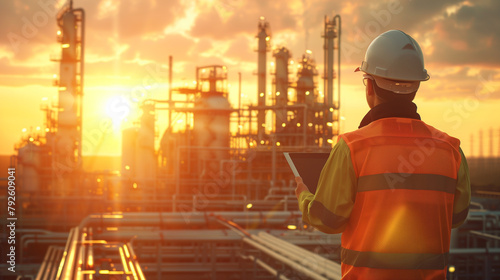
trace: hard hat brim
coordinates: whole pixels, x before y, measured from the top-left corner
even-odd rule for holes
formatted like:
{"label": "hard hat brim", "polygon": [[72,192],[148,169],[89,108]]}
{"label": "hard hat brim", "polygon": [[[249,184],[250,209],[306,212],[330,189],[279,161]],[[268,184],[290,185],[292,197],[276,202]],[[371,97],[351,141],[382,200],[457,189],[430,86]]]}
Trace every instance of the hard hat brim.
{"label": "hard hat brim", "polygon": [[[388,79],[380,77],[375,75],[369,74],[369,75],[373,77],[375,82],[377,86],[383,89],[391,91],[398,94],[409,94],[417,91],[419,87],[420,83],[420,81],[401,81]],[[354,72],[358,72],[360,71],[365,72],[359,67],[357,67],[354,71]]]}
{"label": "hard hat brim", "polygon": [[419,87],[420,83],[420,81],[401,81],[391,80],[380,77],[373,75],[371,75],[374,79],[377,86],[383,89],[399,94],[409,94],[417,91]]}

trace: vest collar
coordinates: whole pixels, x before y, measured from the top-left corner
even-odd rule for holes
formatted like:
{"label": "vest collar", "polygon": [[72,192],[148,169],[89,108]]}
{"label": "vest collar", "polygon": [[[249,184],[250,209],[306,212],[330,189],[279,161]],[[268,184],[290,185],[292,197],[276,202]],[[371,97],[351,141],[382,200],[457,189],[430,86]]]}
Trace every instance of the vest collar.
{"label": "vest collar", "polygon": [[408,118],[421,120],[420,116],[417,112],[417,107],[415,103],[406,101],[394,101],[392,102],[388,102],[382,103],[374,107],[365,115],[358,128],[361,128],[369,124],[374,121],[384,118],[398,117],[401,118]]}

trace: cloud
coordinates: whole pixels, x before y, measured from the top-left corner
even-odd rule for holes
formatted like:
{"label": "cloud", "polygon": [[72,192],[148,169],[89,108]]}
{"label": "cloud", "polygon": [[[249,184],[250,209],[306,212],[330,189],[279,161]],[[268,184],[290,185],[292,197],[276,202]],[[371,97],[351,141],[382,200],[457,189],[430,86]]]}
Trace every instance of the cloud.
{"label": "cloud", "polygon": [[13,64],[10,58],[4,57],[3,56],[0,60],[0,85],[5,86],[20,87],[30,85],[52,86],[53,76],[57,67],[55,63],[48,61],[47,57],[47,63],[43,64],[38,67],[33,67],[33,65],[25,64]]}
{"label": "cloud", "polygon": [[139,53],[141,58],[154,61],[158,61],[160,63],[168,63],[168,58],[171,54],[177,60],[188,60],[192,57],[191,50],[196,43],[193,39],[184,36],[180,34],[169,34],[157,40],[145,39],[134,42],[134,40],[128,40],[127,44],[131,45],[124,55],[126,58]]}
{"label": "cloud", "polygon": [[[233,70],[244,64],[246,69],[256,68],[257,55],[254,51],[259,17],[264,16],[271,26],[271,44],[288,47],[296,61],[303,54],[306,48],[312,50],[321,73],[323,58],[323,40],[321,36],[325,15],[331,17],[336,14],[342,15],[342,63],[344,67],[357,66],[363,58],[365,50],[374,38],[388,29],[401,29],[413,36],[419,41],[424,51],[427,68],[433,73],[452,66],[495,69],[500,63],[500,22],[497,17],[500,12],[500,2],[493,0],[466,1],[462,0],[422,1],[401,0],[371,1],[365,0],[351,1],[298,0],[290,1],[197,0],[190,1],[172,0],[166,1],[140,0],[74,0],[74,7],[82,7],[86,13],[86,74],[94,77],[86,81],[99,81],[95,77],[116,77],[123,75],[124,79],[109,79],[119,83],[131,83],[133,75],[144,76],[140,69],[148,64],[167,65],[169,56],[173,55],[176,76],[193,77],[195,67],[213,63],[229,65]],[[39,1],[15,1],[3,1],[0,5],[0,45],[0,75],[26,75],[26,83],[40,83],[37,79],[46,73],[50,77],[58,65],[48,61],[49,52],[61,52],[54,37],[57,27],[54,12],[38,5]],[[36,34],[20,44],[20,48],[15,52],[7,35],[11,33],[22,35],[36,20]],[[433,83],[458,82],[462,80],[433,75]],[[476,78],[464,75],[463,80],[473,83]],[[451,88],[440,88],[443,93],[453,95]],[[48,15],[46,24],[42,12]],[[269,52],[268,61],[274,61]],[[7,77],[1,81],[10,82]]]}
{"label": "cloud", "polygon": [[255,35],[259,18],[263,16],[267,19],[272,20],[272,29],[275,31],[296,30],[298,26],[297,21],[299,15],[294,12],[290,7],[289,2],[273,1],[263,1],[265,0],[243,2],[243,1],[227,1],[222,0],[217,2],[213,5],[206,5],[199,9],[199,13],[190,34],[195,37],[207,37],[218,40],[227,39],[242,34]]}
{"label": "cloud", "polygon": [[468,66],[451,66],[445,67],[435,68],[431,75],[431,79],[421,84],[421,89],[418,94],[426,99],[439,99],[452,97],[455,98],[471,98],[479,100],[500,98],[500,83],[497,81],[500,76],[500,70],[494,69],[473,68]]}
{"label": "cloud", "polygon": [[16,60],[25,61],[29,59],[32,55],[36,54],[36,46],[54,42],[56,31],[55,17],[57,10],[55,1],[2,1],[0,9],[0,43]]}
{"label": "cloud", "polygon": [[40,70],[37,68],[32,67],[28,66],[12,65],[12,64],[9,58],[5,57],[1,58],[0,59],[0,75],[27,75],[40,74]]}
{"label": "cloud", "polygon": [[257,58],[257,53],[253,51],[256,45],[255,41],[247,36],[239,36],[232,41],[229,47],[225,53],[225,56],[232,59],[242,62],[255,62]]}
{"label": "cloud", "polygon": [[500,66],[500,30],[500,22],[497,15],[500,14],[500,1],[480,0],[460,7],[456,12],[446,16],[435,24],[433,32],[434,36],[433,41],[435,51],[429,59],[436,63],[452,65],[481,65],[489,67],[496,67]]}
{"label": "cloud", "polygon": [[[500,12],[500,2],[492,0],[467,1],[461,0],[454,0],[434,1],[430,0],[416,1],[391,0],[382,2],[368,2],[364,5],[360,5],[355,13],[342,20],[348,22],[343,25],[343,37],[346,47],[344,54],[348,61],[360,60],[369,44],[378,34],[391,29],[400,29],[414,37],[422,45],[428,39],[428,48],[423,46],[424,54],[426,61],[448,65],[459,65],[463,64],[484,65],[491,67],[498,66],[500,62],[500,53],[496,50],[500,48],[500,22],[497,17]],[[359,18],[351,25],[346,25],[355,18]]]}
{"label": "cloud", "polygon": [[[90,39],[100,36],[108,37],[113,36],[120,38],[141,37],[164,32],[164,28],[176,21],[176,19],[183,16],[186,8],[181,0],[156,1],[116,0],[90,0],[88,1],[74,1],[74,8],[84,8],[86,16],[86,37]],[[61,6],[57,0],[33,1],[16,1],[2,1],[0,7],[0,44],[7,46],[17,59],[28,59],[33,53],[32,46],[36,44],[47,44],[55,42],[57,26],[55,19],[58,11]],[[114,6],[116,9],[110,8]]]}
{"label": "cloud", "polygon": [[[392,29],[402,30],[418,40],[421,35],[427,33],[430,28],[432,30],[435,18],[445,13],[446,9],[460,2],[459,0],[446,0],[440,1],[424,0],[420,1],[402,0],[388,0],[386,1],[359,1],[352,3],[344,3],[340,9],[348,11],[347,15],[342,14],[342,39],[344,44],[343,51],[343,57],[347,63],[360,62],[363,58],[365,52],[372,40],[382,33]],[[356,8],[351,8],[354,4]]]}
{"label": "cloud", "polygon": [[[91,6],[93,10],[89,19],[89,28],[100,32],[109,33],[114,33],[121,38],[134,37],[142,37],[163,32],[164,28],[174,23],[179,18],[183,17],[187,8],[183,1],[178,0],[158,1],[146,0],[148,1],[128,0],[122,0],[118,1],[104,0],[97,3],[93,0]],[[81,2],[84,6],[86,2]]]}

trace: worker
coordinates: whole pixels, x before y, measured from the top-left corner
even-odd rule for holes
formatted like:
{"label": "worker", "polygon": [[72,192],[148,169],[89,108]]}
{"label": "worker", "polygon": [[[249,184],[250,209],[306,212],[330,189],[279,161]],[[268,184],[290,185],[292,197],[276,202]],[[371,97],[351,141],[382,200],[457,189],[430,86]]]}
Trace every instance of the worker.
{"label": "worker", "polygon": [[366,92],[366,98],[370,110],[362,120],[358,130],[340,135],[321,172],[315,194],[310,193],[300,177],[296,177],[297,187],[295,192],[303,215],[303,221],[326,233],[341,233],[341,261],[342,279],[446,279],[451,230],[461,225],[467,218],[470,200],[470,183],[467,163],[458,139],[454,138],[422,121],[413,100],[421,82],[429,79],[419,44],[410,35],[398,30],[390,30],[376,37],[367,49],[364,60],[356,71],[362,71]]}

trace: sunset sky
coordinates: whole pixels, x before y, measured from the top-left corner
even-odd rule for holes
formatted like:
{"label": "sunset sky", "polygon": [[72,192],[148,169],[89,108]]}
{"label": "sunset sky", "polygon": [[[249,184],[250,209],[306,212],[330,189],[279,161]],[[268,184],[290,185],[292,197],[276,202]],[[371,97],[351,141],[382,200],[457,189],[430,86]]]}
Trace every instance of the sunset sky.
{"label": "sunset sky", "polygon": [[[493,154],[500,155],[500,0],[445,0],[345,1],[303,0],[284,1],[214,0],[74,0],[74,8],[84,8],[86,15],[86,26],[83,137],[95,145],[85,151],[86,155],[120,155],[120,128],[131,126],[139,114],[133,94],[138,88],[147,94],[144,98],[166,98],[168,90],[168,56],[173,56],[173,70],[174,84],[180,86],[194,81],[196,67],[212,64],[227,65],[231,104],[236,108],[238,88],[238,71],[242,73],[244,104],[255,103],[257,98],[257,66],[256,39],[258,19],[263,15],[270,24],[272,46],[285,46],[291,51],[293,59],[297,61],[308,48],[316,60],[319,72],[323,71],[323,40],[321,36],[325,14],[330,17],[338,14],[342,17],[341,80],[341,114],[345,119],[341,126],[344,132],[354,130],[368,109],[365,99],[361,74],[352,72],[361,62],[368,44],[380,33],[392,29],[401,29],[413,37],[420,43],[431,80],[422,83],[415,101],[422,119],[431,125],[461,139],[464,152],[471,156],[471,135],[475,134],[473,156],[479,153],[478,133],[484,131],[484,154],[489,154],[489,132],[493,129]],[[66,1],[48,0],[33,1],[23,0],[0,1],[0,155],[14,154],[14,146],[21,138],[44,127],[44,118],[39,106],[57,102],[57,88],[52,86],[53,76],[59,72],[58,64],[49,60],[51,56],[60,54],[60,45],[56,41],[57,28],[53,4],[59,7]],[[98,133],[102,120],[115,120],[114,132],[101,137]],[[117,112],[113,104],[123,104],[125,109]],[[323,90],[323,81],[318,77],[319,90]],[[157,125],[161,136],[164,123]],[[274,61],[269,52],[268,62]],[[272,89],[269,76],[268,90]],[[295,70],[290,77],[296,78]]]}

